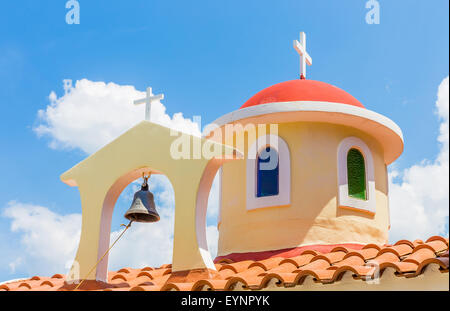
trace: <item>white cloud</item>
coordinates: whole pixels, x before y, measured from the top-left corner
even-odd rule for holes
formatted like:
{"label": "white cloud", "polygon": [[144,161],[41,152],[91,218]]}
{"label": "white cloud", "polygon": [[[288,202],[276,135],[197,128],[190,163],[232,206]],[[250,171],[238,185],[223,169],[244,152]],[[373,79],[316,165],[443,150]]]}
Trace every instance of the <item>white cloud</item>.
{"label": "white cloud", "polygon": [[[53,90],[49,96],[50,103],[45,109],[38,112],[39,124],[34,129],[39,136],[47,136],[51,139],[50,148],[78,148],[87,153],[92,153],[144,119],[144,105],[134,106],[133,100],[145,97],[145,92],[137,91],[134,86],[120,85],[114,83],[96,82],[83,79],[75,82],[75,87],[65,87],[65,94],[59,98]],[[159,124],[181,131],[199,136],[200,130],[197,124],[190,119],[184,118],[181,112],[174,114],[171,118],[166,112],[166,108],[161,102],[155,102],[152,106],[152,121]]]}
{"label": "white cloud", "polygon": [[36,273],[40,272],[48,274],[64,271],[64,266],[67,260],[74,258],[77,245],[78,245],[81,226],[81,214],[71,214],[63,216],[55,213],[45,207],[17,202],[11,201],[3,211],[3,216],[11,219],[11,231],[20,236],[20,242],[22,249],[22,254],[17,258],[10,262],[10,266],[12,274],[22,266],[27,265],[26,270],[32,273]]}
{"label": "white cloud", "polygon": [[10,268],[10,272],[14,274],[15,273],[17,268],[23,264],[23,260],[22,257],[17,257],[17,258],[8,264],[9,268]]}
{"label": "white cloud", "polygon": [[438,89],[437,100],[435,104],[436,113],[440,120],[440,132],[437,139],[440,145],[440,151],[435,160],[425,160],[402,171],[394,170],[390,171],[390,198],[391,222],[390,241],[394,242],[400,239],[426,239],[433,235],[448,235],[449,213],[449,76],[441,82]]}

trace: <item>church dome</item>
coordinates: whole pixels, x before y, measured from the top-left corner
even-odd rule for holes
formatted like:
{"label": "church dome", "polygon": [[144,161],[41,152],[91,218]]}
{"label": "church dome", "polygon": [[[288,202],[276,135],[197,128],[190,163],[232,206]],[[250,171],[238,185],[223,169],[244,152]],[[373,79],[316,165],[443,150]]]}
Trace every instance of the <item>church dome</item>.
{"label": "church dome", "polygon": [[273,85],[257,93],[241,106],[241,109],[244,108],[270,103],[281,102],[305,101],[328,102],[339,103],[365,108],[358,100],[348,93],[341,89],[333,85],[320,81],[301,79],[292,80]]}
{"label": "church dome", "polygon": [[[253,96],[238,109],[224,115],[212,122],[217,127],[223,132],[227,124],[241,124],[244,130],[247,124],[279,124],[297,122],[305,122],[330,123],[357,129],[376,138],[384,150],[384,162],[389,164],[399,157],[403,150],[403,134],[398,125],[387,117],[368,109],[354,97],[342,89],[327,83],[313,80],[297,79],[276,84],[264,89]],[[207,139],[211,137],[218,131],[212,130],[204,135]],[[224,132],[217,137],[223,137]]]}

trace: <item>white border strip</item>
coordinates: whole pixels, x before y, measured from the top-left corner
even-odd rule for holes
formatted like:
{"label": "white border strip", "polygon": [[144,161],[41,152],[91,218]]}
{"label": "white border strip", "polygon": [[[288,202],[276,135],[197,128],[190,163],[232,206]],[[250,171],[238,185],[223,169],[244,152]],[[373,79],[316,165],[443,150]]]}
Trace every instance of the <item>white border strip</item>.
{"label": "white border strip", "polygon": [[376,112],[363,108],[347,104],[331,102],[313,101],[295,101],[291,102],[279,102],[262,104],[241,109],[231,112],[217,119],[212,123],[217,125],[220,127],[226,124],[252,117],[268,114],[282,112],[308,111],[311,112],[322,112],[339,113],[357,116],[374,121],[394,131],[401,139],[403,142],[403,135],[399,126],[392,120]]}

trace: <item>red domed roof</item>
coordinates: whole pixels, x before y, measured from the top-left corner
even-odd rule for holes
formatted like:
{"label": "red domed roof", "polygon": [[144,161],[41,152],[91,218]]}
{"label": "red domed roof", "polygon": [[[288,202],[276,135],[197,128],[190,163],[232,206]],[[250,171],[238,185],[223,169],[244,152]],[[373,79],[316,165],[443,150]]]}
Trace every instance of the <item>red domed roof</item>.
{"label": "red domed roof", "polygon": [[348,93],[337,87],[330,84],[319,81],[301,79],[297,79],[276,84],[265,89],[252,96],[240,109],[268,103],[298,101],[315,101],[341,103],[355,106],[365,108],[358,100]]}

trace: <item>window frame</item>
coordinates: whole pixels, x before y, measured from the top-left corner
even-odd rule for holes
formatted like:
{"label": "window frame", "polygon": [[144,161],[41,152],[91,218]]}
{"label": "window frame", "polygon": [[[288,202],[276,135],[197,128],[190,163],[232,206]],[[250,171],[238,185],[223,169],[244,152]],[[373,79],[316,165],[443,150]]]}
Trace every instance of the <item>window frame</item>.
{"label": "window frame", "polygon": [[[373,159],[371,151],[365,142],[359,138],[355,137],[347,137],[341,141],[338,147],[337,157],[338,179],[338,207],[348,209],[357,210],[371,214],[375,214],[376,210],[376,196]],[[352,149],[357,149],[362,155],[364,159],[366,188],[366,200],[356,198],[349,196],[347,169],[347,158],[348,152]]]}
{"label": "window frame", "polygon": [[[269,135],[260,136],[250,147],[247,155],[246,166],[246,209],[251,210],[268,207],[277,207],[290,205],[291,201],[290,195],[291,189],[291,171],[290,152],[287,144],[281,137],[271,134]],[[279,190],[278,195],[257,197],[257,184],[258,172],[257,168],[258,160],[258,156],[262,149],[267,147],[268,146],[277,150],[279,162],[278,182]]]}

